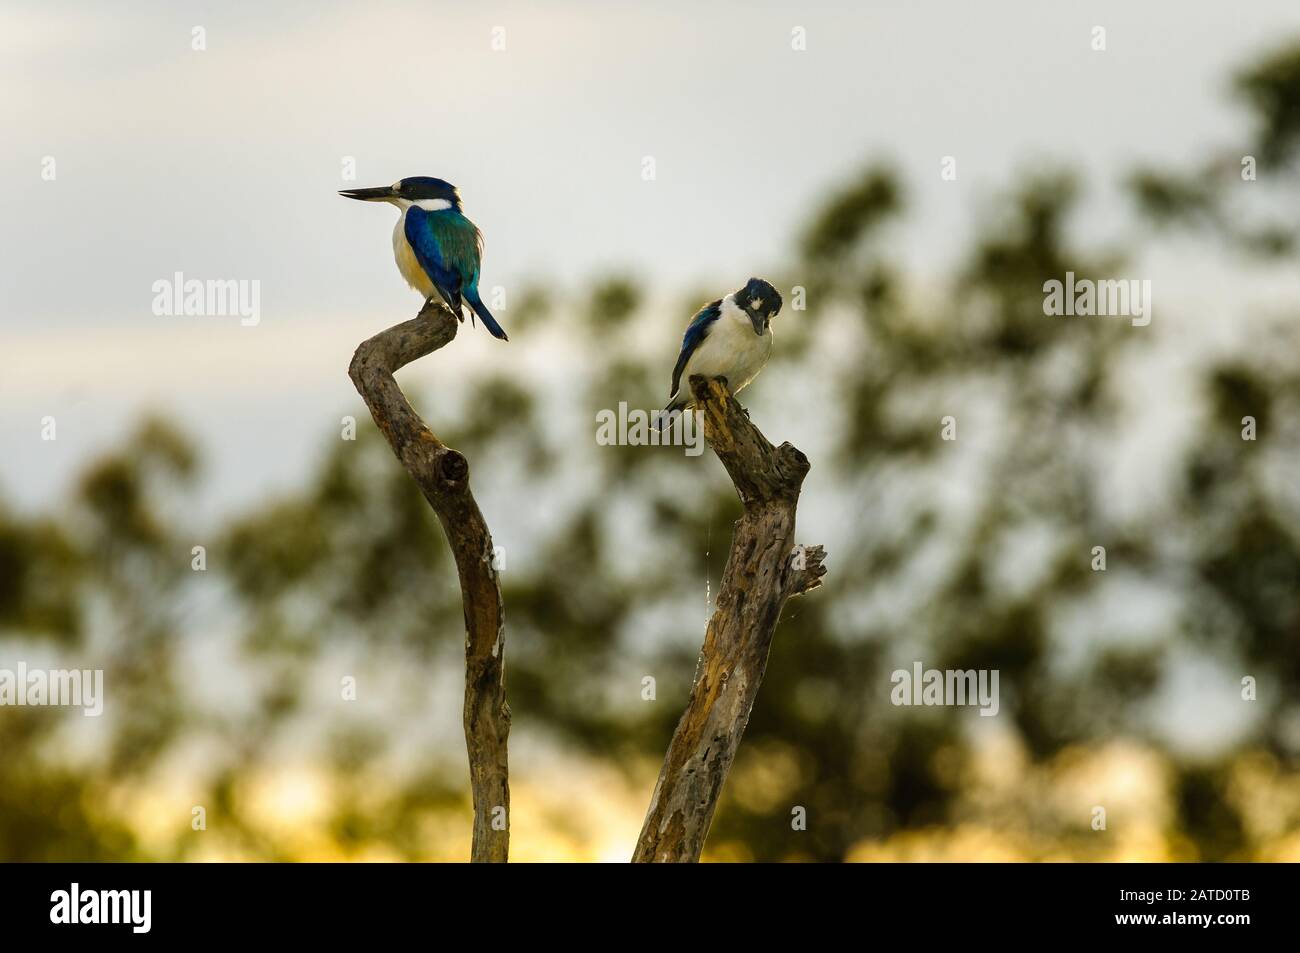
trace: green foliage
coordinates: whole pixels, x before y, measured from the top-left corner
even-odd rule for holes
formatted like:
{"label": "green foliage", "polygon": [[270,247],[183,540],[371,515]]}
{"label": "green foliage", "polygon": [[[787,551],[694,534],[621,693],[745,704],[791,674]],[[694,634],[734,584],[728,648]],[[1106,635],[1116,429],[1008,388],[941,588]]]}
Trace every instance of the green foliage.
{"label": "green foliage", "polygon": [[883,167],[873,167],[864,171],[856,181],[834,194],[815,215],[801,242],[803,258],[814,261],[823,260],[832,264],[841,260],[856,246],[902,209],[903,203],[902,192],[895,173]]}
{"label": "green foliage", "polygon": [[[972,711],[891,705],[890,672],[924,658],[927,667],[999,669],[1003,691],[1000,727],[1025,764],[997,763],[1020,779],[1051,777],[1120,739],[1155,753],[1170,805],[1166,834],[1180,856],[1231,860],[1264,849],[1247,803],[1233,794],[1238,759],[1258,748],[1294,778],[1296,694],[1300,689],[1300,512],[1289,482],[1300,433],[1300,353],[1284,322],[1239,353],[1212,356],[1193,370],[1199,427],[1181,446],[1160,506],[1117,516],[1104,464],[1134,422],[1123,410],[1124,370],[1149,356],[1149,337],[1115,321],[1045,317],[1044,281],[1114,274],[1126,261],[1118,248],[1078,246],[1071,215],[1090,195],[1068,168],[1024,176],[992,205],[950,281],[916,296],[880,236],[905,209],[903,182],[888,168],[872,165],[825,199],[797,241],[787,282],[807,288],[810,309],[780,316],[778,361],[744,397],[765,432],[809,450],[814,466],[800,512],[800,536],[829,548],[826,588],[789,603],[709,845],[755,859],[844,859],[859,845],[974,824],[1022,836],[1026,855],[1094,857],[1108,849],[1079,816],[1054,813],[1028,779],[1000,795],[970,794],[989,757]],[[439,824],[465,829],[468,810],[457,718],[463,616],[453,568],[438,522],[371,425],[354,442],[333,440],[305,485],[206,527],[191,524],[200,463],[188,439],[166,424],[148,420],[123,446],[88,466],[67,506],[31,517],[0,508],[0,645],[91,645],[113,688],[115,716],[102,757],[79,760],[50,712],[29,709],[0,716],[0,859],[186,858],[203,854],[183,804],[170,831],[145,843],[113,792],[153,790],[181,760],[224,850],[272,860],[313,853],[264,820],[256,785],[304,761],[315,772],[328,806],[311,824],[343,856],[424,857],[437,850]],[[577,321],[597,333],[570,336],[576,389],[559,392],[543,377],[484,373],[431,417],[442,437],[469,456],[478,499],[543,515],[528,535],[484,504],[490,526],[513,545],[502,577],[508,629],[508,682],[522,786],[540,750],[617,768],[639,781],[654,773],[689,690],[711,592],[715,592],[739,504],[715,457],[686,457],[679,447],[606,447],[554,437],[557,420],[590,434],[596,409],[661,403],[685,312],[661,352],[648,353],[636,335],[642,321],[667,335],[633,279],[609,276],[567,312],[538,288],[511,302],[511,336],[554,322]],[[1149,724],[1179,653],[1200,655],[1232,685],[1246,671],[1263,685],[1247,740],[1207,756],[1188,755]],[[1225,196],[1238,181],[1214,156],[1189,174],[1145,168],[1128,182],[1143,214],[1157,224],[1210,230],[1251,260],[1295,254],[1289,231],[1242,226]],[[1273,57],[1238,80],[1260,123],[1259,148],[1270,163],[1292,161],[1300,123],[1300,51]],[[1093,619],[1120,580],[1174,604],[1166,618],[1115,631]],[[207,573],[189,570],[191,545],[212,539]],[[356,676],[363,703],[338,702],[340,676]],[[941,417],[959,417],[959,440],[939,440]],[[808,809],[809,830],[790,830],[791,805]],[[1105,544],[1109,571],[1090,569],[1090,550]],[[1240,439],[1244,416],[1259,421],[1259,441]],[[646,674],[659,685],[653,703],[639,695]],[[515,831],[539,821],[515,814]]]}
{"label": "green foliage", "polygon": [[599,332],[607,332],[625,324],[637,310],[641,302],[641,293],[636,283],[627,277],[607,277],[595,283],[590,294],[590,300],[586,310],[587,321],[591,327]]}
{"label": "green foliage", "polygon": [[1236,79],[1236,91],[1250,104],[1259,127],[1258,138],[1262,159],[1271,165],[1278,166],[1291,162],[1300,143],[1300,47],[1288,45],[1252,68],[1242,72]]}

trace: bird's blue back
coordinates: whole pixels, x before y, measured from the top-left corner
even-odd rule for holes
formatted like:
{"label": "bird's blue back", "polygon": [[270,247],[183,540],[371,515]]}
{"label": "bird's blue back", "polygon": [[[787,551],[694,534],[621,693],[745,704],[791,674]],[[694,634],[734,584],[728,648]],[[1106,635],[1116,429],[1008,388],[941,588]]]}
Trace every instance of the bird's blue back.
{"label": "bird's blue back", "polygon": [[430,211],[412,205],[405,213],[404,234],[419,264],[455,316],[461,316],[462,298],[471,308],[471,322],[476,314],[493,335],[503,340],[508,340],[506,333],[482,301],[478,291],[478,286],[482,248],[482,237],[477,227],[455,207]]}
{"label": "bird's blue back", "polygon": [[417,260],[437,289],[453,308],[458,309],[461,293],[474,294],[477,290],[483,239],[476,226],[456,208],[428,211],[414,206],[407,210],[404,231]]}
{"label": "bird's blue back", "polygon": [[708,334],[712,326],[720,318],[722,301],[720,299],[705,306],[694,316],[686,329],[680,354],[673,371],[671,396],[675,395],[679,388],[680,377],[691,355]]}

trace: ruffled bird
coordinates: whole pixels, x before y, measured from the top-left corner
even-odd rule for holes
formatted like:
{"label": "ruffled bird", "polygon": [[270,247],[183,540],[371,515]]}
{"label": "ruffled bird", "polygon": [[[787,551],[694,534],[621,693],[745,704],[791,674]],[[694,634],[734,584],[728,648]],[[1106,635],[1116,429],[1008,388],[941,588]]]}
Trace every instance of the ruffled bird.
{"label": "ruffled bird", "polygon": [[456,188],[444,180],[430,177],[408,177],[386,187],[345,190],[338,194],[357,200],[388,202],[402,212],[393,233],[393,247],[398,269],[409,285],[430,300],[437,294],[459,320],[463,320],[463,305],[471,308],[471,323],[476,314],[492,335],[506,341],[506,333],[481,300],[478,287],[483,245],[482,233],[462,212],[460,198]]}
{"label": "ruffled bird", "polygon": [[690,377],[725,378],[732,392],[737,393],[750,383],[771,357],[774,336],[769,323],[781,310],[782,297],[770,283],[760,278],[751,278],[743,288],[705,306],[692,318],[685,333],[680,353],[673,371],[670,399],[660,418],[661,427],[671,422],[671,416],[692,406],[694,401],[689,384]]}

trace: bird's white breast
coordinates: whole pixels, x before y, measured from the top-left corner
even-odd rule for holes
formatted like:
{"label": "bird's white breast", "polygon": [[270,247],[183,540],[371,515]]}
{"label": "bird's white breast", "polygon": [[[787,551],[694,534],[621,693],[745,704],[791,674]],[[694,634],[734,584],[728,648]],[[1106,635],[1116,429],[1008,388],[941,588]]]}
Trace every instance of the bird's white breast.
{"label": "bird's white breast", "polygon": [[729,296],[723,300],[720,317],[687,363],[682,379],[682,387],[694,375],[726,377],[734,394],[750,383],[770,358],[773,348],[773,334],[769,325],[762,336],[757,335],[747,314],[735,305],[734,300]]}

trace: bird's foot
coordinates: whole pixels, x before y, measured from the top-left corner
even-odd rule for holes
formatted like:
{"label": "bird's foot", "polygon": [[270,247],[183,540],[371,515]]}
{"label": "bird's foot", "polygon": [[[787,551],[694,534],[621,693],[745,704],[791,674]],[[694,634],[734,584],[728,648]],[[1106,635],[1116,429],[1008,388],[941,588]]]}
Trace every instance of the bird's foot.
{"label": "bird's foot", "polygon": [[451,312],[461,324],[464,320],[464,316],[462,311],[450,308],[441,297],[434,296],[426,299],[422,311],[434,310],[432,311],[443,310]]}

